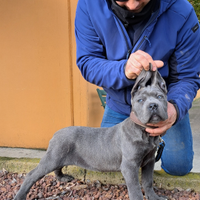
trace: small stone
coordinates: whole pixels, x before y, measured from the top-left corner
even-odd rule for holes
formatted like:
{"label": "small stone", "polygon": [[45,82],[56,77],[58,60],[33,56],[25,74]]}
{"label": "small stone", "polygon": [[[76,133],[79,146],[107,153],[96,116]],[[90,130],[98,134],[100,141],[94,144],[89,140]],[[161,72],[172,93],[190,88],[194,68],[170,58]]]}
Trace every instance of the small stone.
{"label": "small stone", "polygon": [[186,192],[191,193],[192,191],[191,187],[190,189],[189,187],[187,190],[186,188]]}
{"label": "small stone", "polygon": [[79,190],[84,189],[88,187],[87,185],[78,185],[71,188],[71,189],[75,190]]}

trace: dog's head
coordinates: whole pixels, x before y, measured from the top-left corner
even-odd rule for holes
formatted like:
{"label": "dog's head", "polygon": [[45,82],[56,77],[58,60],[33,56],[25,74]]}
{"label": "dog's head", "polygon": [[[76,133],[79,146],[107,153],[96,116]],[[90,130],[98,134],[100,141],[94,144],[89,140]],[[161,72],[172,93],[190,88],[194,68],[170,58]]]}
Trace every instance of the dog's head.
{"label": "dog's head", "polygon": [[131,98],[132,110],[135,114],[138,119],[144,124],[151,123],[155,124],[168,118],[167,111],[167,89],[166,84],[164,80],[158,71],[147,71],[143,70],[139,76],[138,76],[131,92]]}

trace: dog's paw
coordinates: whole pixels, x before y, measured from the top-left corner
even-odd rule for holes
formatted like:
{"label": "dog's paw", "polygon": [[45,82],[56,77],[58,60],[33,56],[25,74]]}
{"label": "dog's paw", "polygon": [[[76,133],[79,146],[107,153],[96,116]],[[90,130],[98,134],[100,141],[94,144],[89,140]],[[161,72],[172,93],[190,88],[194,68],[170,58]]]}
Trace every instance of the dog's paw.
{"label": "dog's paw", "polygon": [[164,196],[161,197],[161,195],[158,200],[168,200],[168,197]]}
{"label": "dog's paw", "polygon": [[14,198],[14,200],[26,200],[26,196],[25,198],[19,197],[17,194]]}
{"label": "dog's paw", "polygon": [[146,199],[151,200],[168,200],[168,197],[164,196],[158,196],[157,194],[154,194],[146,196]]}
{"label": "dog's paw", "polygon": [[168,198],[164,196],[156,196],[158,197],[148,198],[148,200],[168,200]]}
{"label": "dog's paw", "polygon": [[63,168],[60,168],[54,171],[54,172],[56,176],[57,179],[61,182],[69,182],[73,180],[74,178],[74,177],[67,174],[63,174],[62,169]]}
{"label": "dog's paw", "polygon": [[75,179],[74,178],[74,177],[66,174],[62,176],[57,176],[56,178],[61,182],[70,182]]}

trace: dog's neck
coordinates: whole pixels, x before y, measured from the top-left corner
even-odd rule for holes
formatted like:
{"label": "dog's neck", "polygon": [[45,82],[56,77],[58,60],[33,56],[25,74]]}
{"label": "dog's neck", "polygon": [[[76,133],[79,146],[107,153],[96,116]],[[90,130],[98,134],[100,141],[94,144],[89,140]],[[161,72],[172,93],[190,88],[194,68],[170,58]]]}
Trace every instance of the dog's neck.
{"label": "dog's neck", "polygon": [[133,111],[131,111],[130,115],[130,119],[136,124],[146,129],[146,128],[150,128],[153,129],[157,127],[148,126],[145,124],[144,124],[138,119]]}

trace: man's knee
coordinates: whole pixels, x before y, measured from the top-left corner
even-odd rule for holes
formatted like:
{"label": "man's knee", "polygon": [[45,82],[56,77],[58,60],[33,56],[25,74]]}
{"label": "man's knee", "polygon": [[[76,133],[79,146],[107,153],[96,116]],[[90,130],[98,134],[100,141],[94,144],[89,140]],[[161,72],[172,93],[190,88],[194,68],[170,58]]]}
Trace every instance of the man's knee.
{"label": "man's knee", "polygon": [[165,146],[161,160],[162,160],[162,166],[161,166],[165,171],[166,172],[172,175],[181,176],[188,174],[191,170],[193,166],[193,154],[194,156],[193,147],[193,142],[191,129],[189,119],[189,114],[187,114],[182,120],[172,127],[167,131],[166,135],[163,136],[163,140],[164,140],[166,145]]}
{"label": "man's knee", "polygon": [[193,160],[191,156],[187,158],[184,157],[183,159],[183,157],[178,159],[178,158],[174,160],[175,159],[169,159],[167,162],[163,160],[161,167],[163,168],[165,172],[171,175],[179,176],[183,176],[187,174],[192,170],[193,166]]}

